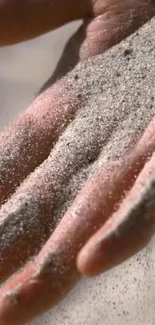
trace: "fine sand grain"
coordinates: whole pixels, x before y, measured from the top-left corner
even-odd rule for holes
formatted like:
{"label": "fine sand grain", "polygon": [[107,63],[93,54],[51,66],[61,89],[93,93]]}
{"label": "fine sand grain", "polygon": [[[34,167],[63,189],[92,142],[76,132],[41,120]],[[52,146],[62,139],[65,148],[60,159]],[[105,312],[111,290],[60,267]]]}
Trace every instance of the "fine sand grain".
{"label": "fine sand grain", "polygon": [[[154,86],[155,82],[155,18],[148,23],[133,35],[103,55],[96,57],[78,65],[69,76],[70,82],[76,81],[77,87],[87,99],[87,105],[78,114],[77,119],[67,130],[61,141],[65,144],[67,137],[71,147],[78,148],[84,146],[86,150],[85,142],[91,141],[93,135],[94,142],[93,146],[97,152],[97,161],[91,161],[88,166],[84,166],[76,172],[63,191],[67,197],[66,202],[61,205],[59,213],[69,204],[69,197],[73,199],[79,188],[84,184],[86,179],[97,171],[100,166],[109,163],[115,162],[122,157],[129,148],[139,139],[147,125],[154,115],[155,109],[155,90]],[[150,245],[140,253],[122,265],[111,271],[92,280],[84,279],[60,305],[49,314],[36,322],[35,325],[52,324],[58,325],[60,324],[67,325],[71,324],[78,325],[117,325],[141,325],[153,325],[155,321],[154,303],[155,299],[154,272],[155,259],[154,254],[154,240]],[[53,152],[59,152],[61,142],[59,142]],[[76,149],[76,160],[80,152]],[[73,156],[72,151],[70,151],[70,160]],[[91,150],[93,156],[94,158],[94,150]]]}
{"label": "fine sand grain", "polygon": [[[67,82],[83,100],[83,106],[78,109],[75,117],[67,127],[56,143],[49,156],[24,182],[8,202],[3,205],[0,211],[1,223],[0,235],[3,239],[0,243],[1,251],[5,250],[14,241],[26,233],[31,236],[34,231],[42,239],[41,244],[45,241],[47,234],[47,224],[40,228],[40,222],[46,213],[49,217],[48,222],[50,234],[58,222],[81,188],[90,177],[99,171],[100,167],[112,164],[116,165],[140,138],[155,112],[155,26],[155,18],[144,26],[140,30],[123,42],[104,54],[81,63],[67,76]],[[98,292],[100,296],[98,306],[94,311],[94,315],[90,313],[89,318],[87,312],[82,316],[75,318],[69,313],[72,320],[63,319],[63,324],[67,325],[72,324],[105,324],[116,324],[110,313],[106,314],[106,309],[109,303],[114,316],[119,319],[118,307],[111,304],[115,303],[117,277],[112,279],[113,285],[105,286],[107,279],[102,287],[101,279],[98,283]],[[119,318],[123,321],[123,314],[127,317],[125,323],[118,323],[124,325],[128,324],[140,325],[139,319],[131,320],[129,310],[124,310]],[[94,299],[97,307],[98,297],[91,291],[89,302],[91,307]],[[127,296],[127,283],[121,290],[120,300],[123,300],[122,295]],[[55,319],[54,325],[62,323]],[[141,324],[154,324],[147,322],[141,322]],[[100,318],[104,313],[104,322]],[[141,284],[139,288],[142,294]],[[102,301],[102,312],[100,309]],[[137,260],[137,270],[139,265]],[[85,322],[80,320],[85,318]]]}
{"label": "fine sand grain", "polygon": [[0,209],[1,220],[7,219],[10,224],[10,231],[4,236],[8,239],[2,241],[1,246],[5,245],[17,235],[12,226],[20,224],[19,236],[28,229],[39,227],[38,213],[42,219],[44,212],[50,216],[51,227],[53,227],[53,219],[57,223],[63,214],[87,179],[99,171],[100,167],[118,163],[129,149],[138,141],[146,127],[154,115],[155,111],[154,99],[155,97],[155,90],[154,86],[155,78],[155,33],[151,32],[155,30],[155,20],[153,19],[132,36],[104,54],[88,60],[81,63],[68,75],[67,82],[73,88],[75,93],[80,94],[83,106],[78,109],[74,118],[67,127],[58,140],[47,159],[39,166],[35,172],[31,174],[12,197],[9,203],[7,203]]}

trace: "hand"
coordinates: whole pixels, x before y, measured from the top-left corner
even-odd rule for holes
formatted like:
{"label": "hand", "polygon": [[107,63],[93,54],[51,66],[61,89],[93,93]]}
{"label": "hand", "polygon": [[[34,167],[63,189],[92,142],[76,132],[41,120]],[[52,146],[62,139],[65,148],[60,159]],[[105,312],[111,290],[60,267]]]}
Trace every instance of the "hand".
{"label": "hand", "polygon": [[[107,132],[107,139],[100,136],[104,127],[94,128],[91,133],[89,123],[85,124],[83,107],[88,107],[86,112],[91,119],[87,97],[82,95],[87,92],[80,85],[77,89],[77,76],[74,71],[58,81],[52,87],[48,86],[76,65],[77,61],[102,53],[135,30],[155,14],[155,1],[130,1],[130,5],[125,0],[89,1],[53,1],[51,7],[51,1],[25,1],[24,7],[19,6],[18,1],[9,0],[0,5],[0,15],[4,32],[0,36],[2,45],[19,41],[33,37],[59,26],[68,21],[79,18],[84,18],[83,25],[69,42],[54,74],[46,86],[47,90],[37,97],[29,108],[7,129],[0,136],[0,199],[3,204],[0,210],[0,275],[1,283],[11,275],[13,275],[8,281],[2,284],[0,291],[0,325],[21,325],[55,305],[75,284],[82,274],[95,275],[121,262],[145,246],[150,239],[154,229],[152,214],[154,206],[150,193],[154,195],[154,185],[152,181],[154,172],[154,156],[150,158],[154,150],[154,119],[150,124],[139,141],[133,141],[130,150],[124,152],[118,161],[105,163],[95,176],[89,179],[89,173],[99,162],[98,156],[103,152],[111,133],[111,124]],[[7,32],[8,23],[11,29]],[[81,142],[81,131],[83,135]]]}

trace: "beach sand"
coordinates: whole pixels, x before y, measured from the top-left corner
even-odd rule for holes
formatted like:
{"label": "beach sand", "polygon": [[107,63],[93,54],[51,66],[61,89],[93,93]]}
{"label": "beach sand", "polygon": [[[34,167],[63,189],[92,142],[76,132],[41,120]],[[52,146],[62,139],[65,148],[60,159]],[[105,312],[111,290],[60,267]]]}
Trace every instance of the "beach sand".
{"label": "beach sand", "polygon": [[[65,134],[66,138],[62,137],[63,146],[65,149],[65,141],[70,140],[70,146],[76,148],[78,142],[78,151],[75,152],[80,155],[80,147],[83,153],[83,147],[86,136],[92,155],[91,159],[93,159],[94,149],[98,144],[99,150],[97,162],[91,164],[76,175],[75,180],[70,187],[74,196],[77,189],[73,184],[77,185],[79,179],[79,188],[84,178],[86,179],[100,167],[106,165],[109,161],[113,163],[122,157],[128,149],[139,139],[155,112],[155,90],[154,86],[155,82],[155,18],[148,23],[133,35],[106,53],[102,55],[79,64],[69,76],[68,79],[72,82],[76,75],[77,88],[87,100],[84,109],[80,111],[76,121],[67,130]],[[85,278],[74,288],[67,298],[63,301],[47,315],[31,324],[40,325],[49,324],[60,325],[58,324],[68,325],[72,324],[77,325],[118,325],[141,325],[139,324],[152,325],[155,323],[155,271],[155,242],[153,238],[151,243],[141,252],[120,266],[109,272],[92,279]],[[85,127],[85,134],[83,131]]]}
{"label": "beach sand", "polygon": [[[48,168],[54,166],[54,161],[59,161],[57,172],[60,174],[66,163],[70,161],[67,172],[70,173],[70,178],[65,189],[64,198],[59,211],[56,208],[56,217],[60,216],[66,209],[86,180],[97,172],[101,166],[105,166],[110,163],[114,164],[118,162],[134,143],[138,141],[155,112],[155,106],[154,102],[155,94],[154,86],[155,80],[155,18],[132,36],[104,54],[79,64],[68,76],[68,82],[74,85],[76,93],[80,93],[85,103],[83,107],[79,109],[74,122],[70,124],[52,151],[48,161],[43,164]],[[83,279],[61,303],[48,314],[30,324],[37,325],[61,325],[85,325],[124,325],[128,324],[133,325],[153,325],[155,321],[155,285],[154,281],[155,255],[154,238],[147,248],[120,266],[109,272],[94,279]],[[80,169],[76,174],[77,163]],[[67,189],[71,195],[68,200]],[[57,185],[59,191],[62,184]],[[69,144],[69,150],[65,150]]]}

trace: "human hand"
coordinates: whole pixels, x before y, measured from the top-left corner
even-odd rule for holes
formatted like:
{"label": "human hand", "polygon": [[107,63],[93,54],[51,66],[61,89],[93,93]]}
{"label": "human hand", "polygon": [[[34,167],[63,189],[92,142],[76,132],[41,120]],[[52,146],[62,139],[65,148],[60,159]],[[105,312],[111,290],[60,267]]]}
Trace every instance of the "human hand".
{"label": "human hand", "polygon": [[[139,195],[137,188],[144,188],[149,172],[153,173],[154,157],[145,165],[154,150],[154,119],[138,142],[136,133],[130,142],[131,147],[122,152],[118,161],[114,160],[103,163],[101,169],[99,155],[103,156],[116,121],[114,116],[112,121],[103,117],[104,111],[100,108],[101,117],[96,110],[89,109],[88,90],[81,80],[87,80],[84,67],[91,65],[91,60],[83,64],[83,77],[78,77],[78,67],[69,75],[63,78],[35,99],[31,106],[20,116],[16,122],[1,134],[0,141],[0,194],[2,205],[0,212],[1,220],[0,227],[0,274],[1,282],[14,273],[13,277],[3,284],[0,290],[0,325],[7,325],[22,324],[56,304],[73,286],[80,277],[78,269],[85,274],[97,274],[119,263],[145,245],[152,235],[152,205],[147,205],[146,213],[136,218],[137,223],[132,227],[132,220],[135,215],[132,211],[134,202],[118,207],[122,198],[131,188],[131,195]],[[62,11],[67,16],[67,12],[71,13],[68,18],[61,17],[59,24],[47,27],[51,29],[69,20],[86,16],[84,24],[69,43],[57,68],[53,78],[50,82],[66,72],[70,67],[66,62],[71,62],[71,68],[76,64],[79,52],[79,59],[83,60],[91,56],[101,53],[131,33],[154,14],[154,6],[153,1],[130,2],[130,7],[124,2],[108,1],[104,6],[102,1],[92,1],[80,6],[79,12],[70,6]],[[58,8],[57,3],[53,2],[53,17],[57,17],[54,8]],[[46,30],[43,20],[40,33]],[[36,36],[36,31],[29,32],[30,36]],[[68,54],[73,49],[70,61]],[[109,126],[103,134],[105,127],[109,122]],[[20,39],[16,36],[16,41],[22,39],[20,31]],[[146,198],[142,202],[142,209],[146,201]],[[22,268],[16,275],[15,272],[20,268]],[[94,95],[90,91],[89,98]],[[117,205],[118,210],[113,216]],[[118,231],[120,236],[114,236]],[[128,194],[125,200],[129,199]]]}

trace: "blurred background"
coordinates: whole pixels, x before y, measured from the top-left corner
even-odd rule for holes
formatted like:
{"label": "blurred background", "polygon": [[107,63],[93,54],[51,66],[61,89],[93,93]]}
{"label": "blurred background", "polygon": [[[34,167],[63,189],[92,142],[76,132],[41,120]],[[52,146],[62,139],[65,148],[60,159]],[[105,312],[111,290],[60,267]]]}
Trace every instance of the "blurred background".
{"label": "blurred background", "polygon": [[61,55],[63,49],[68,39],[76,30],[80,24],[80,22],[74,22],[34,40],[22,43],[17,45],[0,48],[0,129],[11,120],[13,120],[18,113],[29,105],[35,95],[45,82],[51,75]]}

